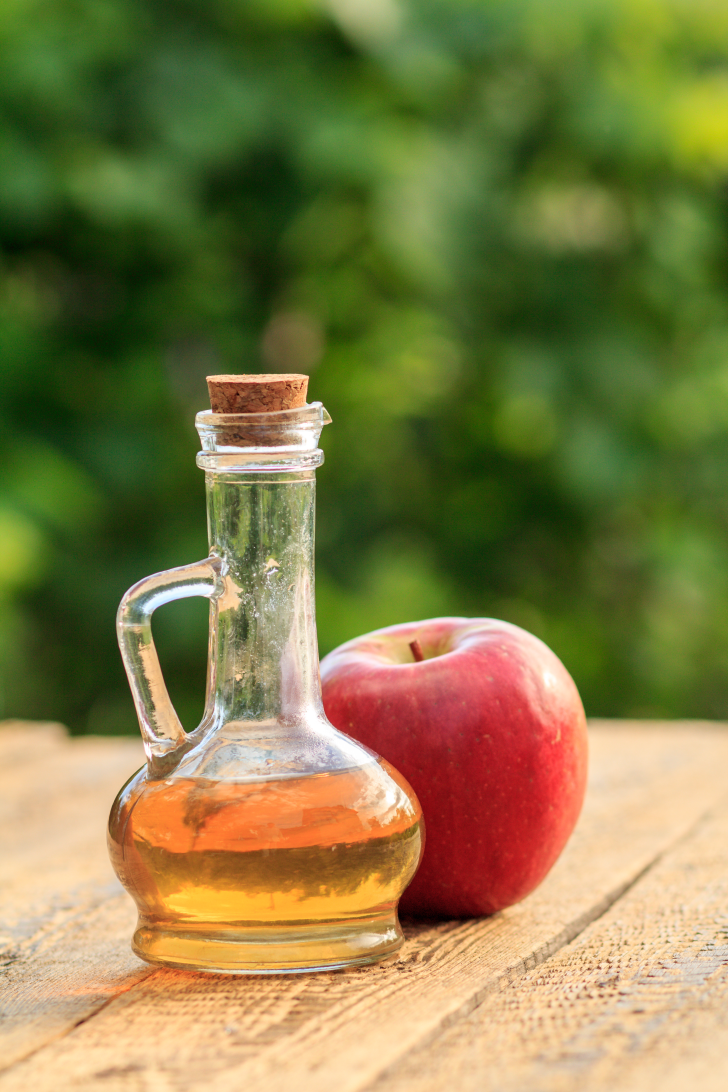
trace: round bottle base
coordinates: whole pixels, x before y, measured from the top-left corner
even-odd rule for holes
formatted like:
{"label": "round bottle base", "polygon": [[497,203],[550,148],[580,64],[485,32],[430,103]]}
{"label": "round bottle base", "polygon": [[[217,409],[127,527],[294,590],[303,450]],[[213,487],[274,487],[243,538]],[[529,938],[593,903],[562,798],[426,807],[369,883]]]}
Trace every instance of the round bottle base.
{"label": "round bottle base", "polygon": [[404,941],[396,912],[392,911],[385,915],[337,922],[318,922],[220,928],[213,923],[196,925],[178,923],[141,921],[133,937],[132,948],[138,956],[148,962],[182,969],[224,974],[281,974],[331,970],[377,962],[395,953]]}

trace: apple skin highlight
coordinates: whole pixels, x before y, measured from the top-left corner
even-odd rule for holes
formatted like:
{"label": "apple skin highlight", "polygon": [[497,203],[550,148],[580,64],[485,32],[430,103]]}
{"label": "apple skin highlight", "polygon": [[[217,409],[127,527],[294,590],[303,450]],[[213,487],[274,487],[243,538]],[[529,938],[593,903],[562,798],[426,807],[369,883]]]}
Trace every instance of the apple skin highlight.
{"label": "apple skin highlight", "polygon": [[[491,914],[521,900],[541,882],[560,855],[579,817],[586,785],[588,744],[585,714],[576,686],[559,659],[540,639],[512,624],[491,619],[443,618],[387,627],[345,643],[321,660],[324,707],[329,720],[339,729],[381,754],[410,782],[422,804],[426,828],[426,847],[420,869],[399,903],[402,912],[427,917],[472,917]],[[410,643],[418,640],[425,659],[415,663]]]}

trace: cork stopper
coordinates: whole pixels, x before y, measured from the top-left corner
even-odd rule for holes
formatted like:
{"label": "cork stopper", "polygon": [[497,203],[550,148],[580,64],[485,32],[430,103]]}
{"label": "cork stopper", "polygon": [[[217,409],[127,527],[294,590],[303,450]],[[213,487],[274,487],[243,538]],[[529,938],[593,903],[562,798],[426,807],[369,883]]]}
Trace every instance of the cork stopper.
{"label": "cork stopper", "polygon": [[216,375],[207,377],[212,412],[224,414],[263,413],[299,408],[306,404],[308,376],[300,374],[245,374],[241,375]]}

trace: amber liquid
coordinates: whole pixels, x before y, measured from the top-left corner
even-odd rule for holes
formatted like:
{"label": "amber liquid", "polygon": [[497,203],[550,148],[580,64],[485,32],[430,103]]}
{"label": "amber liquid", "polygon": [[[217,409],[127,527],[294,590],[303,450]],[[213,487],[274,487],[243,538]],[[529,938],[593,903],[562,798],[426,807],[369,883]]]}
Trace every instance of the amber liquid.
{"label": "amber liquid", "polygon": [[282,780],[243,782],[180,777],[148,782],[144,769],[123,788],[112,809],[108,834],[113,865],[140,909],[140,924],[134,939],[137,952],[150,961],[215,970],[293,970],[373,961],[396,949],[402,941],[395,905],[418,866],[422,848],[421,812],[409,786],[385,763],[371,763],[355,769]]}

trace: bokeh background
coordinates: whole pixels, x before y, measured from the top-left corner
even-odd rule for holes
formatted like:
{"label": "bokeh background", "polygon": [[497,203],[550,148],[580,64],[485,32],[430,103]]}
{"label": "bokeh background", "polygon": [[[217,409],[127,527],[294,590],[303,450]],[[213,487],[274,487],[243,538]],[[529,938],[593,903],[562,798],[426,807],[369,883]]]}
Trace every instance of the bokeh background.
{"label": "bokeh background", "polygon": [[[206,404],[204,374],[216,371],[308,371],[311,397],[323,401],[335,419],[322,438],[328,460],[319,474],[318,599],[321,651],[376,626],[446,613],[506,617],[543,637],[571,669],[591,715],[728,717],[728,6],[724,0],[28,0],[3,0],[0,10],[0,603],[1,715],[62,719],[79,733],[137,730],[114,636],[114,611],[124,590],[140,577],[206,554],[203,488],[192,415]],[[196,725],[203,707],[207,603],[190,600],[158,612],[155,629],[170,688],[187,728]]]}

